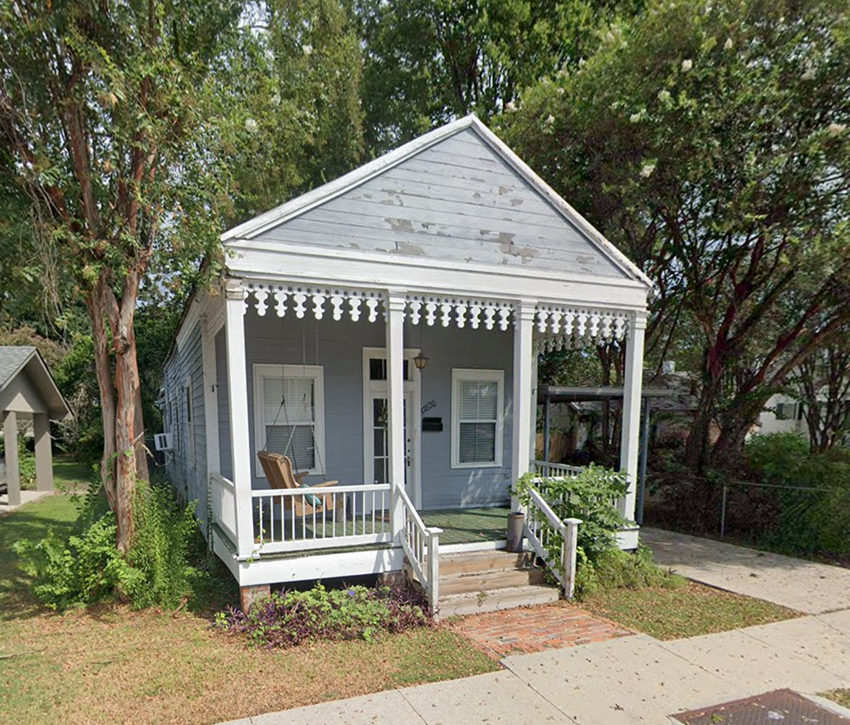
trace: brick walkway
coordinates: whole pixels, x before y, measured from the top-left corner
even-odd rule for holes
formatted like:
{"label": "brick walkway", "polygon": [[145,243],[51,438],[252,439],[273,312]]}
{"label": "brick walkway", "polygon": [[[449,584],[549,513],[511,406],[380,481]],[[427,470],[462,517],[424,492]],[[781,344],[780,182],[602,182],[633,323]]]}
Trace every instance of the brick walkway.
{"label": "brick walkway", "polygon": [[539,652],[548,649],[558,649],[631,635],[631,631],[617,624],[594,616],[574,606],[560,602],[555,604],[506,610],[469,616],[452,623],[449,627],[471,640],[490,656],[497,660],[508,655]]}

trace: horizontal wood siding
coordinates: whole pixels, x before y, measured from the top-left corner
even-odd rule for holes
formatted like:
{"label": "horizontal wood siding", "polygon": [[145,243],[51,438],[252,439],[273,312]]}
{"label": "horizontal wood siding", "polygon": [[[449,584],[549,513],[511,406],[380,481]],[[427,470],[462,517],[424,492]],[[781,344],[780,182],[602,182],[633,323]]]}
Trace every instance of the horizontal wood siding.
{"label": "horizontal wood siding", "polygon": [[260,240],[387,253],[402,256],[420,256],[448,261],[517,266],[622,278],[623,274],[592,242],[504,162],[472,129],[465,129],[353,189],[257,236]]}
{"label": "horizontal wood siding", "polygon": [[[430,359],[421,379],[421,398],[423,406],[432,401],[436,404],[426,415],[443,418],[443,432],[421,433],[421,479],[423,508],[442,508],[502,503],[506,501],[511,469],[511,394],[512,336],[510,332],[450,328],[428,327],[422,337],[424,352]],[[253,485],[255,489],[269,488],[266,480],[257,475],[256,454],[262,445],[254,431],[253,364],[319,365],[323,367],[326,429],[325,456],[326,475],[309,477],[308,482],[313,483],[332,478],[344,485],[363,484],[364,457],[362,348],[368,347],[384,348],[385,328],[382,322],[320,321],[249,314],[245,317],[249,400],[249,427],[251,440]],[[453,368],[499,369],[505,372],[505,419],[502,466],[496,468],[451,469],[451,374]],[[219,379],[219,415],[221,427],[222,472],[226,477],[229,463],[229,430],[227,420],[227,400],[224,362],[217,343]],[[405,331],[405,347],[419,347],[420,328],[407,325]],[[316,343],[318,327],[318,357]]]}
{"label": "horizontal wood siding", "polygon": [[[207,492],[207,469],[201,325],[197,323],[183,345],[179,345],[167,364],[164,372],[165,386],[165,430],[172,434],[172,450],[166,454],[166,473],[183,501],[196,501],[196,513],[203,526],[206,520]],[[191,381],[191,403],[187,400],[186,385]],[[191,404],[193,425],[189,424],[188,405]],[[191,456],[190,435],[195,455]]]}

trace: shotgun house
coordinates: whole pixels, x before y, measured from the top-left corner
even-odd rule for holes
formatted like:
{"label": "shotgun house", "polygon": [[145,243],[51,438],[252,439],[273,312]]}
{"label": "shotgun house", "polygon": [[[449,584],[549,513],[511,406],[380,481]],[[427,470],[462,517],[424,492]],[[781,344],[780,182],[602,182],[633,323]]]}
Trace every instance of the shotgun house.
{"label": "shotgun house", "polygon": [[[537,355],[542,349],[624,339],[627,351],[621,465],[634,482],[637,470],[642,361],[649,280],[473,115],[429,133],[349,173],[222,234],[226,267],[217,285],[196,292],[188,304],[165,370],[163,445],[172,482],[184,498],[194,501],[213,550],[227,564],[247,598],[278,583],[409,571],[437,603],[440,559],[475,550],[490,563],[504,541],[513,483],[535,466]],[[617,504],[629,520],[634,518],[634,488]],[[621,532],[622,547],[637,546],[637,527]]]}

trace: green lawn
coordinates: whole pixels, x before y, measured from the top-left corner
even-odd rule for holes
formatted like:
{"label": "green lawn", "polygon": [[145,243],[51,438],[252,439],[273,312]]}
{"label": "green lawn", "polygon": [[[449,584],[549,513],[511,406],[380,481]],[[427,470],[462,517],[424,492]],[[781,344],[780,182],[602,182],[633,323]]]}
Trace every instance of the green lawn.
{"label": "green lawn", "polygon": [[617,589],[600,591],[582,600],[579,604],[581,608],[662,640],[669,640],[695,636],[773,622],[801,616],[798,612],[761,600],[715,589],[693,582],[689,582],[682,586],[673,588]]}
{"label": "green lawn", "polygon": [[[190,612],[135,611],[117,605],[59,615],[45,611],[31,598],[10,546],[17,540],[42,537],[50,527],[59,533],[69,532],[76,514],[70,496],[57,494],[23,507],[0,521],[0,720],[18,725],[113,723],[168,723],[201,725],[414,684],[470,676],[499,668],[466,640],[443,628],[424,629],[384,638],[375,645],[364,642],[324,643],[282,652],[249,648],[242,639],[212,630],[209,618]],[[71,483],[88,480],[86,469],[64,460],[57,462],[56,481]]]}
{"label": "green lawn", "polygon": [[61,490],[77,490],[81,485],[85,485],[96,479],[96,473],[92,468],[82,463],[80,463],[65,455],[57,455],[54,459],[54,482],[56,487]]}

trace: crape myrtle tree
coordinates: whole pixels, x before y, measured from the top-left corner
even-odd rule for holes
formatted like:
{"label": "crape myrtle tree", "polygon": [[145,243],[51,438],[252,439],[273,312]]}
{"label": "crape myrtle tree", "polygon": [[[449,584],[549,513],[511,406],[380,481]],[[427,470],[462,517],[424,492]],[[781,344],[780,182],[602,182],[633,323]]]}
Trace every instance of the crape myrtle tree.
{"label": "crape myrtle tree", "polygon": [[648,359],[659,365],[682,349],[695,361],[700,384],[697,415],[686,453],[695,470],[708,464],[712,422],[721,429],[714,453],[737,452],[767,399],[808,357],[835,338],[850,315],[850,204],[850,15],[843,0],[696,0],[684,3],[653,2],[632,23],[612,25],[597,53],[579,67],[539,82],[523,96],[520,109],[501,118],[502,131],[525,158],[657,283],[648,331]]}
{"label": "crape myrtle tree", "polygon": [[229,0],[172,2],[159,0],[16,2],[0,4],[0,163],[15,179],[10,191],[3,185],[1,202],[19,190],[18,206],[30,212],[38,248],[46,251],[88,312],[103,427],[102,482],[118,524],[118,547],[125,552],[133,543],[132,503],[136,479],[148,478],[135,322],[139,300],[148,305],[180,303],[196,281],[213,276],[221,266],[216,238],[223,227],[316,182],[326,171],[335,175],[356,158],[360,140],[356,83],[359,77],[359,57],[351,57],[352,37],[339,2],[322,0],[254,5]]}
{"label": "crape myrtle tree", "polygon": [[834,448],[850,430],[850,329],[845,329],[841,335],[835,337],[823,348],[803,361],[790,380],[790,391],[803,404],[803,414],[808,428],[811,448],[814,453],[824,453]]}
{"label": "crape myrtle tree", "polygon": [[119,549],[127,550],[133,538],[132,503],[136,478],[147,478],[134,322],[139,291],[152,268],[162,266],[175,274],[205,252],[214,236],[200,224],[210,200],[192,187],[206,169],[195,161],[209,109],[206,78],[209,65],[237,23],[241,7],[236,2],[165,2],[158,0],[28,2],[21,0],[0,6],[0,135],[16,180],[37,212],[40,236],[51,241],[64,274],[71,276],[90,318],[104,435],[102,478],[107,498],[117,517]]}

